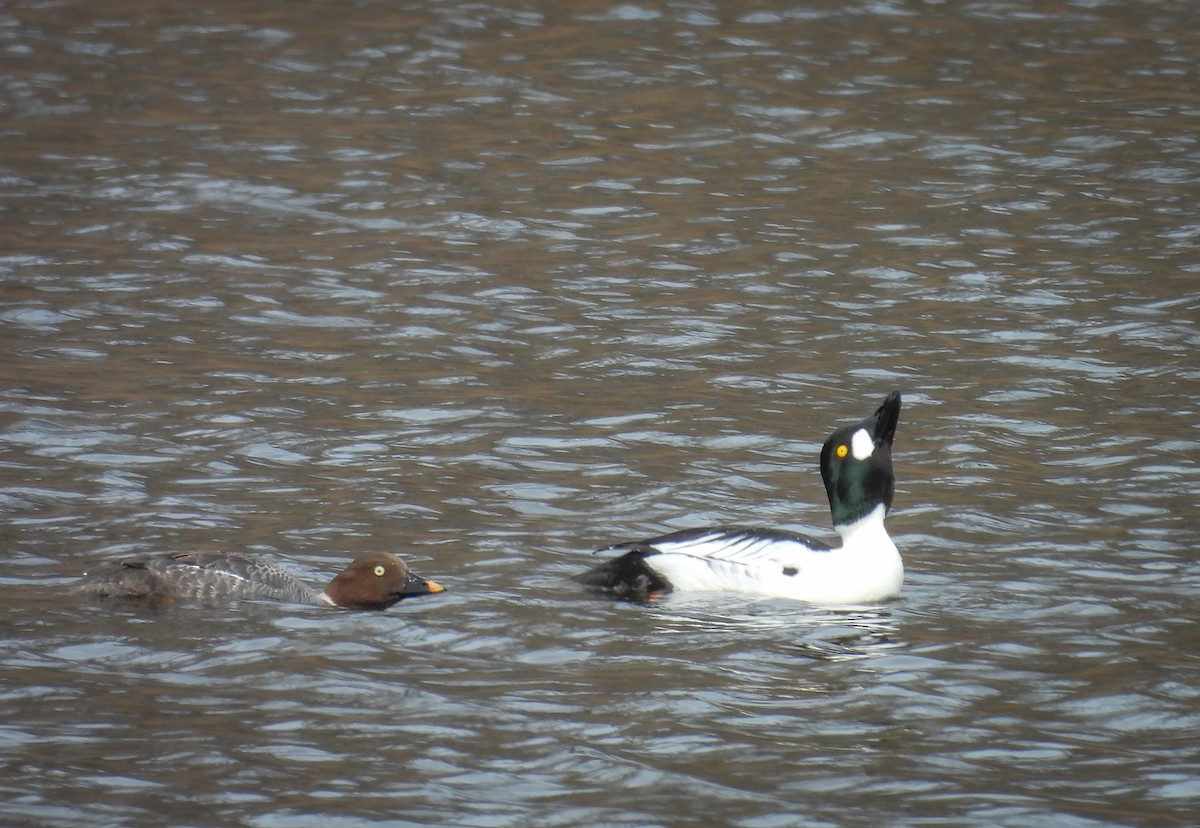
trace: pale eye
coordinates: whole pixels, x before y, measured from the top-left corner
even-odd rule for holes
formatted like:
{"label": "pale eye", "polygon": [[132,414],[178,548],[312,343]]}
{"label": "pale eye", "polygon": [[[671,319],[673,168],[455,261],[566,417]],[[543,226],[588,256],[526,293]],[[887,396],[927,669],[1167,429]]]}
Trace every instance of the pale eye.
{"label": "pale eye", "polygon": [[385,567],[381,565],[374,566],[374,574],[377,576],[382,577],[386,571]]}
{"label": "pale eye", "polygon": [[835,453],[838,458],[845,458],[849,452],[848,445],[842,444],[836,448]]}

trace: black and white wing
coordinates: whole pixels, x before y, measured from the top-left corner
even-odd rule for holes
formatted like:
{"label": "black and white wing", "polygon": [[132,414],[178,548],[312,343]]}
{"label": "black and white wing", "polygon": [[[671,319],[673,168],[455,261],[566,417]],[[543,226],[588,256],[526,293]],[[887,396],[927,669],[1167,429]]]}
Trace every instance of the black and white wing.
{"label": "black and white wing", "polygon": [[769,583],[780,579],[787,581],[798,575],[804,566],[804,559],[830,550],[825,545],[799,534],[778,530],[729,526],[684,530],[640,541],[619,544],[601,549],[600,553],[619,553],[616,557],[596,567],[581,577],[579,581],[619,597],[646,600],[674,590],[730,590],[760,592]]}

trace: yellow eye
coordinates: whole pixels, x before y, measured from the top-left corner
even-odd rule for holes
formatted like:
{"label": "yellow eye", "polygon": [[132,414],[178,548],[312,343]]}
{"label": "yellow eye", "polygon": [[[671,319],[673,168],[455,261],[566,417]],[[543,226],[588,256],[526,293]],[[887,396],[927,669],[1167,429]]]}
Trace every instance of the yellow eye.
{"label": "yellow eye", "polygon": [[848,446],[844,444],[841,444],[836,448],[835,453],[838,458],[845,458],[849,452]]}
{"label": "yellow eye", "polygon": [[373,570],[375,575],[381,577],[385,574],[386,570],[384,566],[380,565],[376,565]]}

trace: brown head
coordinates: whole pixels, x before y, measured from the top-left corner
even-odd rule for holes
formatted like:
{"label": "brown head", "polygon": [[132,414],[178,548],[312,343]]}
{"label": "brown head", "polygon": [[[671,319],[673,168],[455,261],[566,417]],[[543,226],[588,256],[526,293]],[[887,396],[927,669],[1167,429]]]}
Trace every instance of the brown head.
{"label": "brown head", "polygon": [[406,565],[393,555],[386,553],[375,553],[358,558],[332,580],[322,593],[322,601],[337,606],[354,609],[384,609],[404,598],[442,592],[446,589],[433,581],[424,579],[409,571]]}

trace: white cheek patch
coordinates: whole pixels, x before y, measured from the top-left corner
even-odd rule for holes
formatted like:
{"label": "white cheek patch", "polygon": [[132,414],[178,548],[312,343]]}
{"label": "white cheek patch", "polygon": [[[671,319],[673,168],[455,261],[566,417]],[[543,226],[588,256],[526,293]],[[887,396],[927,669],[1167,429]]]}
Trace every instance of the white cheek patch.
{"label": "white cheek patch", "polygon": [[867,459],[873,454],[874,448],[874,441],[871,435],[864,429],[859,429],[853,433],[851,441],[851,449],[853,457],[857,460],[862,461]]}

